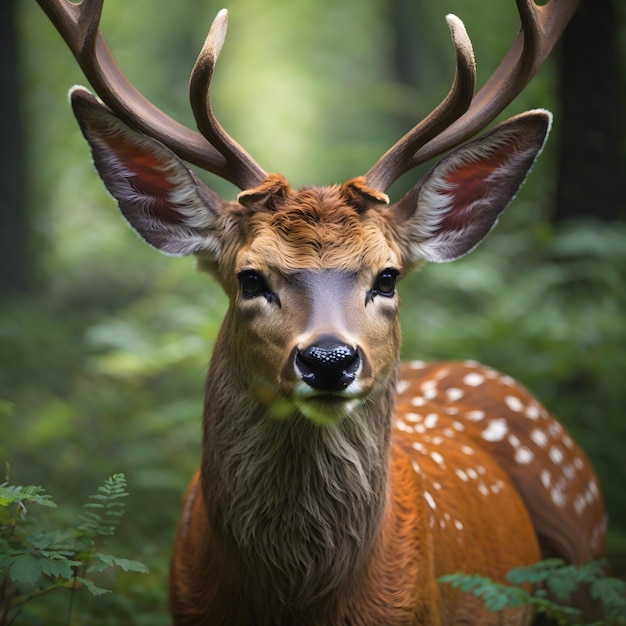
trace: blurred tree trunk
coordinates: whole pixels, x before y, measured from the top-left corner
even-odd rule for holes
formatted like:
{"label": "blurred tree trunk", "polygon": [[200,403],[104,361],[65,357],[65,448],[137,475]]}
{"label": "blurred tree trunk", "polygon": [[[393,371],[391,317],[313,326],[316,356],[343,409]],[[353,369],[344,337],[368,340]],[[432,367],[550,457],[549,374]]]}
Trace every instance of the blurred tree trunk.
{"label": "blurred tree trunk", "polygon": [[0,200],[0,299],[28,291],[32,282],[32,264],[30,256],[29,233],[26,206],[24,144],[24,136],[18,103],[19,99],[19,89],[17,71],[16,0],[0,0]]}
{"label": "blurred tree trunk", "polygon": [[559,82],[561,107],[560,120],[561,134],[560,138],[556,205],[553,221],[576,216],[590,215],[605,220],[614,220],[625,216],[625,190],[623,168],[620,159],[622,120],[624,113],[621,106],[618,59],[618,24],[615,0],[583,0],[578,11],[567,28],[562,39]]}
{"label": "blurred tree trunk", "polygon": [[26,215],[26,182],[24,155],[24,136],[18,103],[19,91],[17,72],[17,40],[15,20],[17,4],[16,0],[1,0],[0,5],[0,136],[2,140],[0,144],[0,298],[26,292],[31,287],[32,267],[29,250],[28,221]]}

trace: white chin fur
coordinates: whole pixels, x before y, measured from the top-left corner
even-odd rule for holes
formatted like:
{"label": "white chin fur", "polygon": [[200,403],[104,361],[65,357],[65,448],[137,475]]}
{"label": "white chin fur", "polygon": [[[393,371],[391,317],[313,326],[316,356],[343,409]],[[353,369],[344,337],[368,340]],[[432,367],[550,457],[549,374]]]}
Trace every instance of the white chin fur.
{"label": "white chin fur", "polygon": [[361,400],[353,398],[347,398],[342,402],[338,399],[332,402],[324,401],[313,396],[305,398],[299,398],[295,400],[295,404],[298,411],[308,419],[317,424],[323,426],[328,426],[339,422],[343,419],[351,414],[356,408],[360,404]]}

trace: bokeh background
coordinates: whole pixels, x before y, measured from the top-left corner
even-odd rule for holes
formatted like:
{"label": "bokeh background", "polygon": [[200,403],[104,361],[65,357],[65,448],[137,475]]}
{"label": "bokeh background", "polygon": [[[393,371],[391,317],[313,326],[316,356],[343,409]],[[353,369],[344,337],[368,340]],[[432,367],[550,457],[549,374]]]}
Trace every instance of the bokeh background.
{"label": "bokeh background", "polygon": [[[1,0],[0,11],[0,463],[9,463],[12,484],[42,484],[60,506],[42,517],[51,526],[73,525],[83,500],[112,473],[125,472],[132,498],[110,552],[146,563],[151,574],[119,574],[101,583],[120,592],[96,599],[78,594],[73,624],[167,624],[167,569],[181,494],[199,459],[203,380],[213,341],[227,304],[215,282],[195,271],[192,259],[167,259],[141,243],[124,223],[91,167],[87,148],[67,104],[67,88],[85,81],[70,53],[34,0]],[[550,108],[556,115],[550,142],[525,187],[487,241],[470,256],[449,265],[430,266],[401,282],[404,358],[475,358],[510,374],[534,391],[583,445],[599,472],[610,515],[609,556],[617,573],[626,571],[626,141],[626,6],[617,0],[583,0],[581,11],[541,73],[506,112],[505,117],[535,106]],[[172,116],[193,127],[187,96],[188,76],[214,15],[225,5],[230,11],[229,34],[213,81],[212,95],[219,120],[267,171],[282,171],[294,186],[337,182],[364,173],[393,142],[434,107],[447,93],[454,71],[453,50],[443,15],[451,11],[463,18],[474,43],[481,85],[510,45],[519,27],[513,0],[220,0],[106,0],[101,26],[118,61],[141,91]],[[22,616],[24,623],[61,623],[68,599],[54,594]],[[205,181],[229,199],[238,190],[206,174]],[[402,178],[391,191],[395,199],[418,179],[419,171]]]}

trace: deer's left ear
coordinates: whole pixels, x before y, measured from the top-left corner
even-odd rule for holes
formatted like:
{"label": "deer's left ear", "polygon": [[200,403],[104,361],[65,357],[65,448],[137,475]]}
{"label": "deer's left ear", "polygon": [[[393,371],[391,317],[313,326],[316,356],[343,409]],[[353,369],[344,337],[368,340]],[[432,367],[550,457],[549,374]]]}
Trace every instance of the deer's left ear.
{"label": "deer's left ear", "polygon": [[543,147],[551,125],[552,115],[546,110],[533,110],[503,122],[481,137],[455,150],[439,161],[425,177],[397,203],[389,209],[392,214],[405,264],[410,266],[421,260],[436,262],[452,261],[467,253],[477,246],[495,225],[501,212],[507,207],[519,189]]}

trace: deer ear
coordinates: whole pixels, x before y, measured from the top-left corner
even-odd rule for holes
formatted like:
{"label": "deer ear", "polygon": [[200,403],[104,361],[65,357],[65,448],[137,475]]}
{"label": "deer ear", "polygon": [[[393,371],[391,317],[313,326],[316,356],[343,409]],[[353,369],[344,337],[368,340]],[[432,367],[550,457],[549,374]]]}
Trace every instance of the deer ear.
{"label": "deer ear", "polygon": [[439,161],[424,178],[395,205],[391,208],[405,262],[410,265],[420,260],[436,262],[452,261],[469,252],[478,245],[495,225],[501,212],[507,207],[523,183],[546,140],[551,125],[552,115],[546,110],[534,110],[507,120],[476,140],[458,148]]}
{"label": "deer ear", "polygon": [[148,243],[167,255],[185,256],[204,249],[216,254],[219,248],[217,230],[222,202],[220,198],[203,184],[175,154],[158,141],[129,128],[87,90],[76,86],[70,92],[71,104],[84,136],[90,145],[95,166],[108,191],[118,202],[121,212],[132,228]]}

